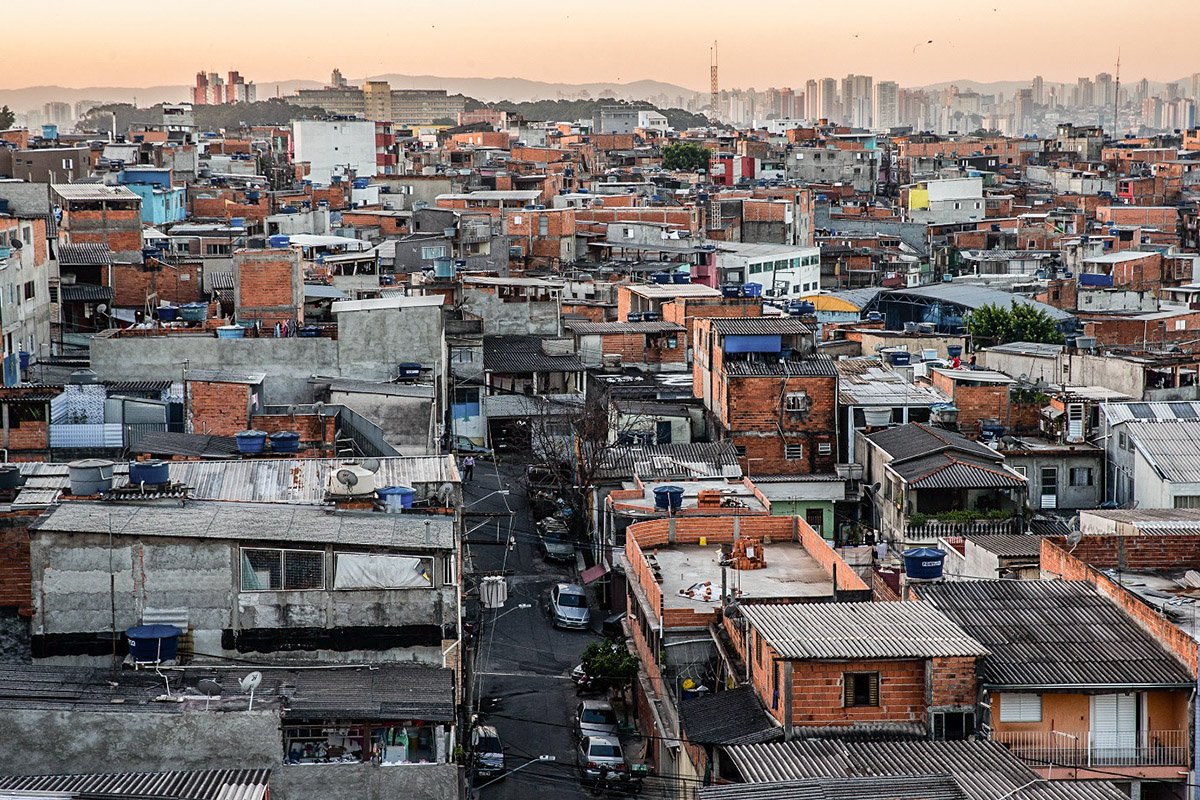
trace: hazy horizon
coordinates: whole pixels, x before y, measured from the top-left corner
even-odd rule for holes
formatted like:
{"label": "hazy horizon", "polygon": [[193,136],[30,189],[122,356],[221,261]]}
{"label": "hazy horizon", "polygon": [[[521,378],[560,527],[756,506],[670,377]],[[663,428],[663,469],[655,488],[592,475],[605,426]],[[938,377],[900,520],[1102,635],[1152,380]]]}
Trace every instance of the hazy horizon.
{"label": "hazy horizon", "polygon": [[[5,11],[9,37],[0,89],[57,85],[70,88],[192,85],[196,71],[238,72],[259,84],[298,80],[326,81],[333,66],[350,79],[393,73],[458,78],[514,78],[555,83],[623,83],[655,79],[706,93],[711,40],[720,39],[720,81],[723,88],[789,86],[800,91],[807,79],[859,73],[914,86],[958,80],[981,82],[1026,81],[1039,74],[1048,82],[1073,83],[1077,77],[1113,72],[1120,47],[1122,80],[1176,81],[1200,70],[1200,60],[1188,56],[1193,32],[1200,26],[1200,4],[1165,7],[1159,16],[1139,6],[1138,15],[1154,34],[1131,37],[1076,35],[1076,31],[1107,30],[1133,13],[1127,4],[1109,0],[1060,2],[1045,22],[1047,5],[1031,0],[962,0],[952,6],[932,0],[916,0],[902,7],[872,0],[850,7],[805,8],[780,0],[766,0],[741,19],[711,0],[655,10],[628,0],[612,0],[601,14],[580,14],[578,7],[541,0],[515,0],[498,14],[443,15],[436,6],[426,12],[401,11],[390,0],[362,0],[347,8],[346,19],[331,20],[328,3],[293,0],[286,16],[240,20],[245,4],[213,0],[183,26],[170,24],[171,13],[184,17],[182,9],[164,9],[113,28],[115,42],[137,42],[128,48],[96,35],[95,4],[61,0],[50,11],[24,5]],[[183,30],[193,33],[195,45],[180,38]]]}

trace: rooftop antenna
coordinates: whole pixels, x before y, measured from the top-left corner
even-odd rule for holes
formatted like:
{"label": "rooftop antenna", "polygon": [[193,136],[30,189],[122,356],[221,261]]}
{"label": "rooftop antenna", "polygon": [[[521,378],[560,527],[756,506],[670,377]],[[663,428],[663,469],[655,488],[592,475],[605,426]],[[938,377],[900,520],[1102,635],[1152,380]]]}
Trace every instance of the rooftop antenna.
{"label": "rooftop antenna", "polygon": [[253,707],[254,693],[261,683],[263,678],[262,672],[254,671],[239,680],[239,686],[243,692],[249,693],[250,698],[249,701],[248,711],[252,711]]}
{"label": "rooftop antenna", "polygon": [[1113,101],[1113,107],[1114,111],[1113,118],[1113,124],[1114,138],[1117,138],[1118,132],[1119,97],[1120,87],[1120,47],[1118,47],[1118,54],[1116,63],[1114,96]]}
{"label": "rooftop antenna", "polygon": [[712,111],[712,119],[716,120],[718,115],[719,93],[718,68],[718,42],[714,40],[710,53],[710,104]]}

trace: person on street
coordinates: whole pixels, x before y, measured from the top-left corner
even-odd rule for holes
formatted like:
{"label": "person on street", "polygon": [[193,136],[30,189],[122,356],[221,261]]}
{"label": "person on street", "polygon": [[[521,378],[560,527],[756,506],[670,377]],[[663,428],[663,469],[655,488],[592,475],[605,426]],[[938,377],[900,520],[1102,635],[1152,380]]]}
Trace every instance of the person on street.
{"label": "person on street", "polygon": [[463,460],[464,476],[464,482],[471,482],[475,465],[475,460],[473,456],[469,455]]}

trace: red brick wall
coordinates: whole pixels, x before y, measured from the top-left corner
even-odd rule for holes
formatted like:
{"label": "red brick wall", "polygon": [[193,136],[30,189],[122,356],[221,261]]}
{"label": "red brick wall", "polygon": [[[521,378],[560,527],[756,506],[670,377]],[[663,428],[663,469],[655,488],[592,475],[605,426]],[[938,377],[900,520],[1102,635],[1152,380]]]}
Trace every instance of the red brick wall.
{"label": "red brick wall", "polygon": [[[793,662],[792,720],[795,726],[847,725],[864,722],[927,722],[926,663],[921,660],[900,661],[858,661],[841,663],[819,662]],[[879,706],[844,707],[843,675],[847,672],[879,672]],[[770,709],[771,696],[767,695],[763,698]],[[763,674],[770,679],[769,663]],[[782,720],[782,709],[775,714]]]}
{"label": "red brick wall", "polygon": [[136,265],[126,264],[115,264],[112,269],[114,304],[119,307],[132,308],[142,308],[151,289],[152,281],[160,300],[178,304],[201,301],[203,297],[202,276],[203,268],[200,263],[162,267],[153,277],[151,272]]}
{"label": "red brick wall", "polygon": [[231,436],[247,429],[249,405],[251,391],[248,385],[237,383],[224,383],[187,381],[187,406],[188,430],[193,433]]}
{"label": "red brick wall", "polygon": [[30,459],[39,461],[41,456],[45,456],[49,446],[48,422],[22,421],[19,428],[10,428],[8,434],[8,447],[10,458],[14,460],[20,451],[32,451],[31,455],[38,455],[39,459]]}
{"label": "red brick wall", "polygon": [[39,511],[7,513],[0,517],[0,608],[16,608],[19,615],[29,617],[32,613],[31,590],[31,571],[28,527],[38,517]]}
{"label": "red brick wall", "polygon": [[[654,364],[683,363],[685,359],[686,343],[684,332],[674,332],[648,336],[644,333],[626,333],[601,336],[601,352],[605,354],[620,353],[624,362]],[[671,338],[675,338],[675,347],[670,347],[666,344]],[[661,340],[663,345],[653,344]]]}
{"label": "red brick wall", "polygon": [[239,251],[234,256],[236,273],[236,312],[239,320],[261,320],[264,325],[300,320],[302,313],[302,291],[299,274],[300,264],[297,254],[290,250],[267,250]]}
{"label": "red brick wall", "polygon": [[67,241],[74,244],[87,243],[106,244],[112,252],[123,252],[140,251],[142,247],[141,220],[138,210],[113,210],[105,211],[76,210],[63,213],[63,229],[67,234]]}
{"label": "red brick wall", "polygon": [[320,416],[314,414],[280,415],[255,414],[251,416],[250,427],[270,434],[278,432],[295,432],[300,434],[300,449],[312,457],[325,457],[332,454],[334,438],[336,431],[336,415]]}

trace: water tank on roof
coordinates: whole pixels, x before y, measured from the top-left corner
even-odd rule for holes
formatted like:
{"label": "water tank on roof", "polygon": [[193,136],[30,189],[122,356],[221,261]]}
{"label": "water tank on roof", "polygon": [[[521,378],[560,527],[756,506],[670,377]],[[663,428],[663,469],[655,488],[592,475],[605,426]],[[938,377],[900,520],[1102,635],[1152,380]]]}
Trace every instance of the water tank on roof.
{"label": "water tank on roof", "polygon": [[146,461],[135,461],[129,463],[129,485],[136,487],[155,487],[170,484],[169,466],[165,461],[154,459]]}
{"label": "water tank on roof", "polygon": [[298,450],[300,439],[300,434],[292,431],[279,431],[269,435],[270,446],[272,451],[278,453],[294,453]]}
{"label": "water tank on roof", "polygon": [[909,365],[911,356],[909,352],[905,350],[893,350],[887,352],[889,362],[894,366],[905,366]]}
{"label": "water tank on roof", "polygon": [[264,450],[267,437],[267,432],[256,430],[246,430],[236,434],[235,439],[240,454],[261,454]]}
{"label": "water tank on roof", "polygon": [[80,497],[87,497],[107,492],[112,489],[114,465],[112,461],[101,459],[83,459],[67,463],[71,494]]}
{"label": "water tank on roof", "polygon": [[677,486],[660,486],[653,489],[655,504],[655,509],[659,511],[677,511],[681,508],[684,492],[684,488]]}
{"label": "water tank on roof", "polygon": [[670,273],[664,272],[655,272],[650,275],[651,281],[656,284],[666,284],[671,283],[671,277]]}
{"label": "water tank on roof", "polygon": [[178,627],[171,625],[142,625],[128,628],[125,632],[128,641],[130,658],[137,664],[153,664],[173,661],[177,658],[178,642],[182,632]]}
{"label": "water tank on roof", "polygon": [[68,379],[68,384],[73,385],[87,385],[99,383],[97,373],[90,369],[80,369],[72,372]]}
{"label": "water tank on roof", "polygon": [[387,513],[401,513],[404,509],[412,509],[415,492],[413,488],[405,486],[390,486],[378,489],[377,494]]}
{"label": "water tank on roof", "polygon": [[941,580],[943,573],[945,552],[939,549],[922,547],[905,550],[903,556],[907,578],[911,581],[928,581]]}

